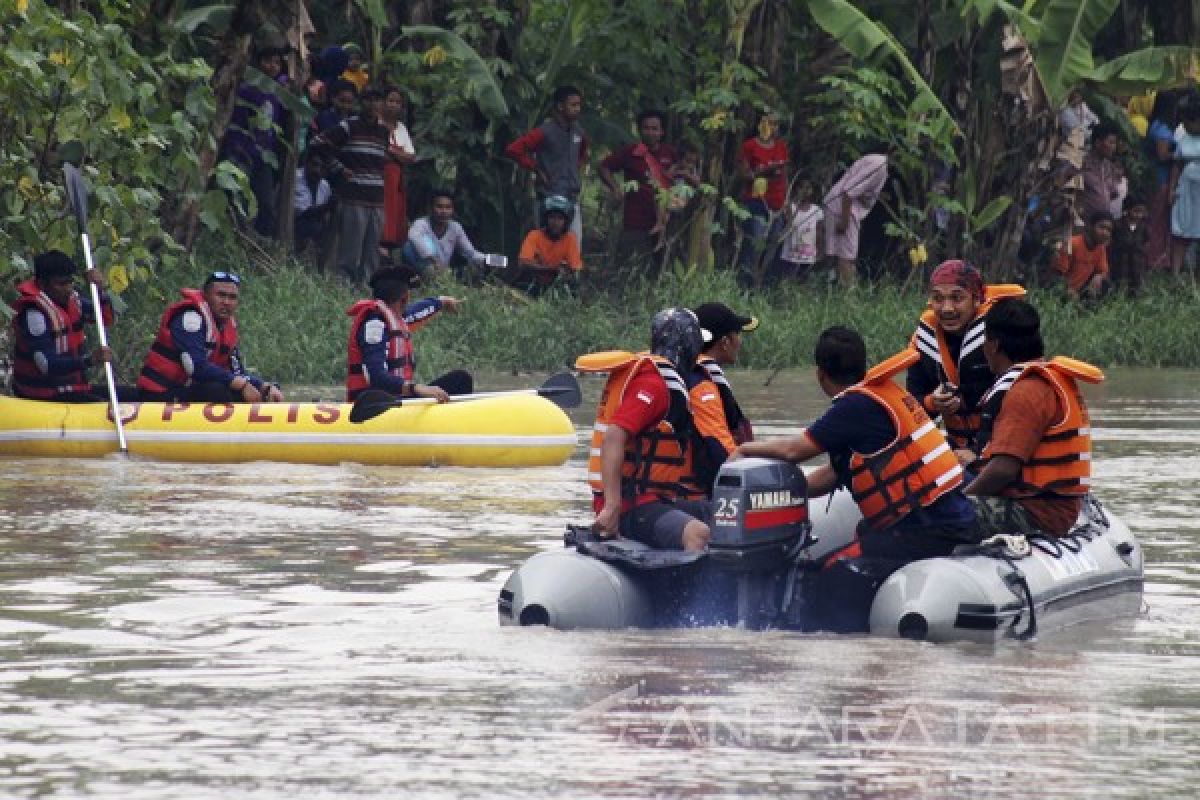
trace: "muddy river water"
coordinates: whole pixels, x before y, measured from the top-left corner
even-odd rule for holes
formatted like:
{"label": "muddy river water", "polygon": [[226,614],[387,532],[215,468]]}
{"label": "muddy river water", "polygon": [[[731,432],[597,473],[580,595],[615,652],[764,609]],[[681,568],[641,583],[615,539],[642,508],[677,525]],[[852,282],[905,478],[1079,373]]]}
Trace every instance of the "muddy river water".
{"label": "muddy river water", "polygon": [[[558,545],[564,523],[588,518],[582,452],[562,469],[509,470],[163,464],[113,458],[92,461],[12,460],[0,463],[0,798],[432,798],[989,797],[1138,798],[1195,796],[1200,780],[1200,521],[1195,509],[1200,458],[1200,373],[1116,370],[1092,398],[1098,493],[1140,536],[1148,562],[1143,616],[996,648],[734,630],[580,633],[498,627],[495,596],[511,569],[536,551]],[[744,372],[732,377],[762,436],[794,431],[824,406],[806,371],[778,376]]]}

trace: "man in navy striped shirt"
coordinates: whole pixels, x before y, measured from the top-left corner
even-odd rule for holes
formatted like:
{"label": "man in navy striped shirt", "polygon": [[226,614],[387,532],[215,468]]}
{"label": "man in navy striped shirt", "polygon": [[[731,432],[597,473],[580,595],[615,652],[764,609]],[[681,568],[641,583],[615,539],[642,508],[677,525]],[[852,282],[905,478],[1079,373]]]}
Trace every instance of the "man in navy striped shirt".
{"label": "man in navy striped shirt", "polygon": [[383,226],[383,175],[390,132],[381,119],[383,95],[377,88],[370,88],[362,93],[362,108],[360,114],[345,120],[323,132],[313,141],[311,148],[326,162],[338,205],[335,222],[338,238],[336,261],[338,268],[354,281],[363,281],[377,270],[379,263],[379,241]]}

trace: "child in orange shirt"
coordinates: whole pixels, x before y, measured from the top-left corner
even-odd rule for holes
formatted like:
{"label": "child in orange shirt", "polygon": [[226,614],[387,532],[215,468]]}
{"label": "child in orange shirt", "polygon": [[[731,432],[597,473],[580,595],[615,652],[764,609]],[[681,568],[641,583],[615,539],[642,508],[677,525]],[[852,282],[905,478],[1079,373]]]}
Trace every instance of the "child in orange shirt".
{"label": "child in orange shirt", "polygon": [[1113,216],[1108,211],[1096,211],[1089,217],[1088,224],[1083,233],[1075,236],[1071,239],[1069,251],[1060,250],[1054,264],[1055,271],[1063,275],[1068,295],[1073,299],[1079,299],[1082,292],[1092,299],[1098,299],[1107,284],[1109,269],[1107,248],[1112,238],[1114,223]]}

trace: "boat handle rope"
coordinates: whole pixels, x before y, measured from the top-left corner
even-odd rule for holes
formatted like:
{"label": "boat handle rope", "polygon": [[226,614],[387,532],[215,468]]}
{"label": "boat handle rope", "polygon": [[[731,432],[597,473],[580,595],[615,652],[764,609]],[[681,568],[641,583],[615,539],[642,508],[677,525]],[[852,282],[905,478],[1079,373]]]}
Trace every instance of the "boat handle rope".
{"label": "boat handle rope", "polygon": [[1017,633],[1015,629],[1020,619],[1019,614],[1015,617],[1009,627],[1009,633],[1019,641],[1029,641],[1036,637],[1037,629],[1036,607],[1026,577],[1013,561],[1004,554],[999,555],[1011,567],[1012,571],[1004,579],[1009,588],[1015,592],[1019,589],[1028,613],[1028,624],[1023,632]]}

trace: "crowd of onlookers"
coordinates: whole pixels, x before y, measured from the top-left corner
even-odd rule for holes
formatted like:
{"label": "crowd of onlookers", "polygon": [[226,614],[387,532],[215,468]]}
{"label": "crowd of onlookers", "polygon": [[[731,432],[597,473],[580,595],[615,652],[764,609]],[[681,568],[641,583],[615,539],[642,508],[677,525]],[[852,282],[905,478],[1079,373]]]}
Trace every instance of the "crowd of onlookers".
{"label": "crowd of onlookers", "polygon": [[[1128,101],[1126,121],[1141,138],[1141,147],[1130,147],[1117,124],[1101,121],[1076,90],[1058,116],[1064,145],[1049,172],[1049,189],[1030,201],[1021,256],[1031,261],[1043,254],[1054,272],[1061,276],[1068,295],[1093,300],[1118,286],[1136,294],[1148,272],[1156,270],[1178,273],[1189,265],[1194,269],[1200,247],[1200,95],[1193,91],[1162,91]],[[1082,151],[1082,158],[1073,159],[1070,151]]]}
{"label": "crowd of onlookers", "polygon": [[[1027,264],[1042,264],[1061,277],[1070,295],[1096,297],[1117,284],[1136,292],[1149,269],[1181,270],[1194,256],[1200,236],[1200,98],[1193,92],[1166,91],[1130,102],[1130,118],[1145,146],[1132,149],[1118,127],[1101,120],[1075,91],[1058,116],[1063,144],[1041,190],[1030,200],[1020,256]],[[307,112],[299,138],[302,149],[294,183],[293,232],[299,250],[313,244],[319,264],[331,266],[354,282],[363,282],[383,262],[405,263],[421,271],[458,266],[461,275],[508,259],[479,252],[455,216],[453,191],[432,189],[428,213],[410,220],[404,170],[419,158],[407,126],[407,97],[400,87],[374,84],[360,48],[349,44],[325,48],[316,55],[301,99]],[[761,285],[805,278],[828,259],[830,279],[853,285],[863,224],[887,186],[890,152],[870,153],[852,164],[821,197],[807,176],[794,176],[788,147],[775,116],[764,112],[738,153],[736,266],[742,279]],[[682,253],[689,210],[702,186],[702,154],[694,145],[666,142],[667,114],[650,108],[636,116],[637,140],[607,153],[595,165],[610,200],[622,210],[611,250],[615,265],[648,276]],[[508,144],[504,155],[532,174],[537,196],[537,218],[507,276],[533,292],[579,275],[584,266],[583,171],[589,162],[589,138],[580,123],[584,100],[581,90],[564,85],[553,92],[548,119]],[[251,222],[259,233],[273,237],[278,231],[278,179],[285,149],[279,137],[287,115],[276,95],[250,82],[241,86],[222,155],[242,167],[258,205]],[[256,49],[254,65],[270,80],[286,83],[284,48],[267,46]],[[1133,177],[1147,162],[1152,168],[1150,179],[1138,182]]]}

